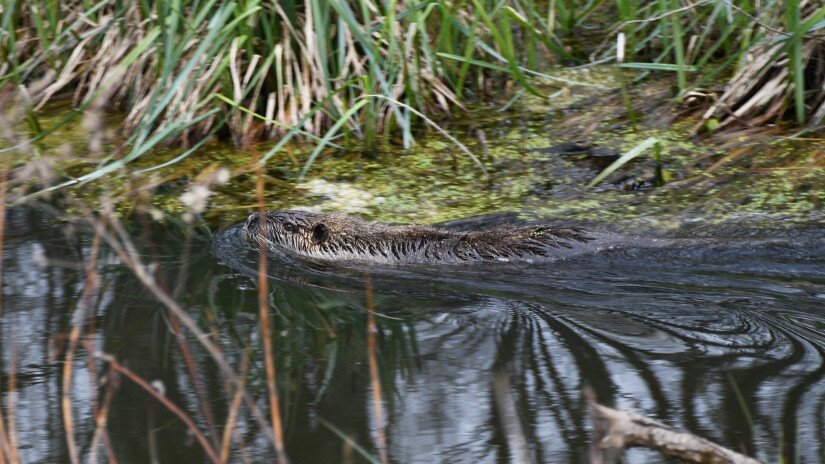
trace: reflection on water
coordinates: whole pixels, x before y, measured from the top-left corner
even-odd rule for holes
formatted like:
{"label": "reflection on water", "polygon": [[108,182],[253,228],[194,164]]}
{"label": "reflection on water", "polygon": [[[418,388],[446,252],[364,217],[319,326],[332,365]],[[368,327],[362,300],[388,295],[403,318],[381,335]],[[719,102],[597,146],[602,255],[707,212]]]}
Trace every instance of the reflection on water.
{"label": "reflection on water", "polygon": [[[384,387],[390,460],[394,462],[503,462],[511,459],[493,384],[494,372],[505,372],[531,455],[536,462],[581,462],[588,446],[589,428],[581,392],[589,384],[604,403],[646,414],[770,461],[799,454],[803,462],[825,461],[825,309],[825,247],[813,232],[782,243],[710,243],[701,249],[629,250],[539,266],[369,270],[378,292],[379,360]],[[284,258],[271,262],[271,304],[288,452],[294,463],[359,461],[363,459],[324,424],[325,420],[372,452],[376,425],[370,412],[371,390],[367,363],[362,269],[332,269],[320,263],[300,269]],[[89,253],[91,237],[25,208],[9,212],[9,229],[3,254],[2,381],[6,405],[13,399],[6,388],[16,362],[15,413],[22,459],[27,462],[66,462],[66,442],[60,408],[62,346],[73,322],[85,275],[77,266]],[[161,381],[167,397],[187,411],[203,429],[221,432],[229,414],[231,397],[217,367],[191,337],[184,338],[193,354],[194,367],[187,363],[166,312],[109,250],[101,250],[101,287],[94,306],[97,349],[111,353],[145,379]],[[212,336],[238,371],[249,346],[248,390],[265,408],[266,386],[257,328],[254,250],[245,253],[230,235],[216,242],[215,251],[228,266],[213,258],[209,237],[194,230],[188,247],[180,229],[134,227],[134,237],[147,263],[156,262],[158,279]],[[113,398],[108,426],[112,451],[122,461],[198,462],[206,458],[180,421],[133,384],[122,378]],[[79,351],[71,393],[77,440],[85,456],[95,427],[90,415],[99,390],[90,374],[87,352]],[[233,461],[271,459],[273,454],[254,420],[242,411],[234,441]],[[625,455],[630,462],[660,462],[657,454],[633,450]]]}

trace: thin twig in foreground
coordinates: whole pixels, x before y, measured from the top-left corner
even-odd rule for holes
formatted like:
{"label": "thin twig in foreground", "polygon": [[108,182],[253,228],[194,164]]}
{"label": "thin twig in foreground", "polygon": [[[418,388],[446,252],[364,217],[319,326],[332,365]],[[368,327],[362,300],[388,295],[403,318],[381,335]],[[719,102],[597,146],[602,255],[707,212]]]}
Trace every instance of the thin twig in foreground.
{"label": "thin twig in foreground", "polygon": [[[239,409],[243,395],[243,388],[236,390],[232,400],[229,412],[223,432],[221,448],[221,459],[225,462],[229,462],[229,456],[232,436],[235,429]],[[245,387],[245,381],[248,368],[248,350],[244,350],[240,372],[241,382],[241,387]]]}
{"label": "thin twig in foreground", "polygon": [[[18,464],[19,460],[17,444],[14,415],[14,393],[15,371],[16,371],[14,350],[12,352],[12,357],[11,361],[12,367],[9,380],[10,383],[8,397],[9,401],[8,412],[8,427],[7,427],[5,415],[3,412],[2,401],[0,401],[0,461]],[[5,206],[7,187],[7,167],[5,159],[0,166],[0,288],[2,288],[2,261],[4,241],[5,225],[5,217],[6,211]],[[0,316],[2,316],[2,301],[0,301]]]}
{"label": "thin twig in foreground", "polygon": [[[193,385],[200,409],[205,421],[213,447],[219,449],[220,445],[218,432],[216,427],[213,413],[208,400],[208,396],[204,389],[195,359],[180,322],[173,313],[169,312],[169,317],[176,340],[184,360],[191,383]],[[179,295],[188,276],[189,258],[192,236],[191,226],[187,225],[182,255],[180,261],[182,265],[179,269],[176,284],[172,295]],[[155,269],[161,269],[157,265]]]}
{"label": "thin twig in foreground", "polygon": [[11,346],[11,357],[9,378],[8,385],[8,435],[10,450],[10,463],[20,463],[18,452],[18,448],[19,444],[17,436],[17,424],[15,408],[16,401],[17,361],[16,351],[14,342]]}
{"label": "thin twig in foreground", "polygon": [[[3,256],[4,237],[5,229],[5,213],[6,215],[5,207],[7,187],[7,176],[8,174],[5,160],[0,166],[0,256]],[[0,288],[2,288],[2,282],[3,260],[0,258]],[[2,308],[2,292],[0,292],[0,317],[3,313]]]}
{"label": "thin twig in foreground", "polygon": [[77,305],[76,313],[77,317],[69,336],[69,340],[64,362],[62,377],[61,405],[65,435],[70,461],[74,464],[79,464],[80,460],[74,434],[74,427],[71,392],[73,373],[74,356],[82,330],[86,321],[86,315],[91,304],[92,297],[99,285],[99,276],[96,270],[97,264],[97,257],[103,231],[102,219],[95,222],[95,233],[91,248],[89,259],[86,268],[86,280],[81,297]]}
{"label": "thin twig in foreground", "polygon": [[[108,439],[107,425],[110,407],[113,396],[116,389],[116,375],[114,371],[110,371],[107,379],[107,383],[102,405],[94,414],[95,424],[95,428],[89,451],[88,463],[98,463],[97,457],[100,441],[103,440],[109,462],[113,464],[117,462]],[[86,349],[93,348],[93,346],[87,346]],[[91,356],[90,359],[95,359]]]}
{"label": "thin twig in foreground", "polygon": [[220,458],[208,440],[202,432],[188,415],[176,405],[154,388],[147,382],[132,371],[118,362],[114,357],[108,354],[100,352],[96,352],[93,356],[109,364],[111,368],[124,375],[151,395],[160,402],[171,412],[180,418],[187,426],[193,434],[212,462],[219,464],[223,463]]}
{"label": "thin twig in foreground", "polygon": [[[104,232],[103,237],[123,262],[135,275],[146,288],[168,309],[173,312],[199,343],[203,346],[213,359],[218,367],[232,384],[239,388],[242,383],[222,352],[215,344],[210,341],[208,334],[201,330],[196,321],[173,300],[171,296],[158,286],[153,276],[141,262],[137,251],[119,221],[114,217],[108,214],[109,221],[117,236]],[[268,431],[269,427],[254,398],[244,388],[244,400],[252,415],[265,433],[264,435],[271,440],[271,435]]]}
{"label": "thin twig in foreground", "polygon": [[[261,335],[263,342],[265,366],[270,406],[273,435],[274,442],[279,464],[285,464],[289,463],[283,440],[283,431],[280,416],[280,406],[276,380],[276,371],[269,318],[269,308],[266,246],[259,246],[258,288],[259,320],[261,327]],[[257,174],[256,191],[258,201],[259,221],[264,217],[264,187],[262,166],[259,165]],[[264,228],[259,226],[259,233],[264,234]],[[262,236],[258,243],[266,243]]]}
{"label": "thin twig in foreground", "polygon": [[384,427],[384,418],[382,394],[376,351],[376,338],[377,328],[374,315],[375,311],[373,299],[373,292],[371,280],[367,275],[365,284],[366,288],[367,324],[368,354],[372,393],[373,412],[375,417],[376,431],[376,444],[382,464],[388,464],[389,462],[387,451],[386,438]]}

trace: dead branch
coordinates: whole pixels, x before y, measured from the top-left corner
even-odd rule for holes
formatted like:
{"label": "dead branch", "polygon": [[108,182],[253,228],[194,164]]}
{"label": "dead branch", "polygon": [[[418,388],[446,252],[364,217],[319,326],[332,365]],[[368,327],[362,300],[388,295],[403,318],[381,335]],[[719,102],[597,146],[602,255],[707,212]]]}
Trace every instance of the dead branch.
{"label": "dead branch", "polygon": [[604,451],[620,451],[625,448],[644,447],[656,450],[668,457],[692,463],[719,464],[760,464],[760,461],[735,452],[703,438],[640,415],[614,409],[598,404],[592,391],[586,389],[585,394],[591,419],[594,425],[594,434],[591,451],[591,462],[602,463]]}

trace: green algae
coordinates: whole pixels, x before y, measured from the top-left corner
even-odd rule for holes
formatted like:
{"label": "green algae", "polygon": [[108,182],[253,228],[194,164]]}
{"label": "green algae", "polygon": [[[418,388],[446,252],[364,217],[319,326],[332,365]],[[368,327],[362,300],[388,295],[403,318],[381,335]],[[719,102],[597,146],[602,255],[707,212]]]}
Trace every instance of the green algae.
{"label": "green algae", "polygon": [[[583,221],[630,228],[640,225],[667,230],[698,218],[709,223],[751,216],[762,220],[807,221],[820,219],[823,206],[823,170],[825,166],[825,141],[817,139],[798,140],[774,138],[759,143],[743,138],[736,143],[755,145],[752,155],[704,175],[705,168],[729,154],[715,145],[696,141],[690,135],[697,121],[679,117],[664,98],[669,81],[651,82],[633,90],[635,110],[646,116],[635,124],[629,123],[623,100],[615,95],[620,81],[612,68],[594,68],[586,71],[566,70],[556,75],[606,88],[560,88],[557,82],[547,82],[539,88],[552,99],[525,95],[504,111],[499,111],[507,100],[479,104],[441,124],[479,157],[490,175],[485,177],[468,156],[439,134],[422,128],[411,151],[388,143],[379,150],[325,150],[313,164],[304,182],[297,183],[297,176],[312,149],[309,143],[291,143],[269,159],[264,169],[266,209],[306,208],[321,211],[338,211],[383,221],[431,223],[499,212],[517,212],[526,218]],[[119,209],[128,213],[135,195],[152,205],[160,217],[195,213],[213,225],[242,219],[257,206],[253,160],[274,145],[264,143],[244,151],[214,140],[175,164],[156,170],[151,169],[182,154],[183,148],[157,149],[128,164],[128,168],[106,178],[71,188],[72,197],[93,209],[103,195],[124,199]],[[88,135],[79,122],[64,126],[39,143],[38,156],[50,161],[55,172],[77,176],[107,159],[105,154],[94,155],[82,146]],[[584,187],[607,165],[605,159],[586,155],[561,155],[547,150],[564,143],[578,141],[622,153],[650,136],[660,140],[661,156],[658,163],[650,153],[633,160],[592,190]],[[118,153],[123,141],[111,133],[103,153]],[[66,116],[58,110],[40,119],[45,128]],[[204,207],[193,208],[190,199],[195,191],[205,192]],[[116,116],[108,115],[106,125],[110,133],[117,124]],[[229,173],[227,182],[215,181],[218,171]],[[32,155],[17,155],[18,166]],[[636,185],[647,185],[646,190],[632,190]]]}

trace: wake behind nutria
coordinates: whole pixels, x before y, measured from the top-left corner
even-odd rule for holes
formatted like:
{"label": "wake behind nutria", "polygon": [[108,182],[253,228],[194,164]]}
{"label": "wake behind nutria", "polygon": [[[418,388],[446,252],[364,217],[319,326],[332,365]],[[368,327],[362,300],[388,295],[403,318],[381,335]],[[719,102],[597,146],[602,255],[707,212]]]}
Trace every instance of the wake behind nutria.
{"label": "wake behind nutria", "polygon": [[262,219],[258,213],[251,214],[244,225],[245,238],[266,247],[274,253],[284,252],[321,260],[342,261],[356,261],[391,264],[425,264],[481,262],[529,262],[555,260],[599,248],[599,242],[605,242],[605,235],[592,233],[579,228],[541,225],[489,227],[467,232],[432,226],[412,225],[390,225],[332,213],[321,214],[303,211],[273,211],[264,213]]}

